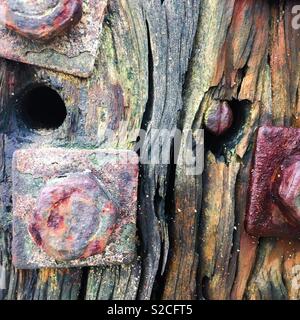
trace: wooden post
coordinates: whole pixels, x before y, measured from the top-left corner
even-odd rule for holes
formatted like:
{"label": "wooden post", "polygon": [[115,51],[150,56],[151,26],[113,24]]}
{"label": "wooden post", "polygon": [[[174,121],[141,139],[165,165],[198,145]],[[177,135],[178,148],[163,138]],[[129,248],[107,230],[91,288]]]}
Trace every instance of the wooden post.
{"label": "wooden post", "polygon": [[[248,196],[248,186],[256,129],[262,125],[299,127],[300,93],[300,33],[293,8],[299,1],[231,0],[109,0],[106,10],[96,63],[91,76],[86,79],[2,59],[0,63],[0,110],[1,114],[0,159],[0,270],[4,268],[5,280],[0,272],[0,299],[229,299],[300,299],[300,291],[297,283],[300,261],[300,242],[273,238],[253,238],[244,231],[244,220]],[[138,236],[138,259],[126,266],[95,267],[72,269],[47,269],[24,271],[14,269],[11,262],[11,156],[15,148],[32,144],[46,144],[65,147],[84,146],[134,149],[137,142],[138,130],[143,128],[148,136],[152,129],[190,129],[195,131],[204,127],[204,114],[215,101],[227,101],[233,113],[233,123],[226,133],[216,137],[205,131],[205,168],[202,176],[186,176],[184,167],[173,165],[141,165],[139,183]],[[18,116],[14,98],[28,84],[37,81],[54,84],[65,102],[68,113],[65,123],[50,136],[31,133],[26,136],[18,124]],[[101,134],[108,127],[116,133],[110,142],[101,140]],[[179,147],[182,153],[186,146],[184,139]]]}

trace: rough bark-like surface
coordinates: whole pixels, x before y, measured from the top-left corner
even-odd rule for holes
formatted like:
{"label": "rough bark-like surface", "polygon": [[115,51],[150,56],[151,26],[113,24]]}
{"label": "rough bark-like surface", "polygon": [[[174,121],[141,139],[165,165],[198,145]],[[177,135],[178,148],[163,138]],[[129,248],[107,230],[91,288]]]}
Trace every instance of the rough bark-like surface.
{"label": "rough bark-like surface", "polygon": [[[0,186],[1,190],[0,263],[5,269],[5,289],[0,290],[0,299],[147,299],[154,298],[179,299],[300,299],[299,286],[293,285],[300,268],[300,242],[270,238],[258,239],[250,236],[243,230],[248,194],[248,186],[256,128],[263,124],[299,127],[300,32],[292,28],[292,8],[298,1],[231,0],[227,1],[215,0],[119,0],[110,0],[107,10],[100,41],[101,45],[93,75],[87,80],[1,60],[0,70],[0,99],[1,125],[6,128],[0,136]],[[226,100],[232,109],[234,119],[232,128],[220,138],[205,132],[205,169],[202,176],[186,176],[186,167],[171,165],[144,165],[140,167],[140,180],[138,222],[138,258],[132,265],[126,266],[57,270],[16,271],[11,264],[11,208],[10,197],[11,175],[11,156],[14,149],[34,144],[69,147],[74,146],[124,148],[133,149],[140,146],[137,140],[139,128],[145,129],[150,140],[151,129],[198,129],[203,127],[205,111],[217,100]],[[49,136],[25,133],[18,127],[12,96],[37,79],[54,85],[66,102],[68,117],[64,125]],[[117,134],[109,141],[103,140],[103,132],[107,127]],[[186,147],[184,139],[181,143],[180,153],[184,153]],[[138,151],[143,155],[146,151],[142,149]]]}

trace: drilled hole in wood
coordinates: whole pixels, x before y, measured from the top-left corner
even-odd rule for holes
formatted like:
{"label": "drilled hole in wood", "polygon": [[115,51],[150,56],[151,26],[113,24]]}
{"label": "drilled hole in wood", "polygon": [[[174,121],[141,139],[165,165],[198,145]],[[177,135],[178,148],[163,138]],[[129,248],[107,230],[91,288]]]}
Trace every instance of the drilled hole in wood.
{"label": "drilled hole in wood", "polygon": [[223,134],[219,136],[215,136],[207,130],[205,130],[205,148],[207,151],[209,150],[218,157],[219,156],[223,155],[228,151],[236,146],[240,140],[243,134],[244,126],[250,113],[251,103],[247,100],[242,100],[232,99],[234,100],[228,101],[228,103],[232,111],[233,117],[233,121],[231,127]]}
{"label": "drilled hole in wood", "polygon": [[19,105],[19,109],[21,117],[24,122],[29,128],[34,129],[55,129],[61,126],[65,120],[67,115],[66,107],[64,102],[58,93],[54,90],[46,86],[38,86],[26,92],[20,100]]}

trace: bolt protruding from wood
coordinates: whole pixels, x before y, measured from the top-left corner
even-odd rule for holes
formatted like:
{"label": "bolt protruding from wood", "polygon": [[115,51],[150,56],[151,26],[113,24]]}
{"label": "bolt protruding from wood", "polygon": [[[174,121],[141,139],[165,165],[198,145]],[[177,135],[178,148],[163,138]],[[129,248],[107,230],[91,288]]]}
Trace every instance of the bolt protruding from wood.
{"label": "bolt protruding from wood", "polygon": [[103,252],[115,227],[119,209],[109,194],[104,188],[96,177],[91,172],[87,173],[75,173],[60,177],[50,180],[42,190],[37,200],[36,209],[29,226],[29,231],[35,242],[39,246],[51,257],[59,261],[66,261],[89,257]]}
{"label": "bolt protruding from wood", "polygon": [[13,0],[4,0],[0,5],[1,12],[0,17],[0,22],[8,28],[23,36],[32,40],[40,40],[47,41],[55,37],[79,22],[82,16],[82,0]]}
{"label": "bolt protruding from wood", "polygon": [[295,224],[300,225],[300,156],[293,156],[285,161],[281,166],[280,171],[277,175],[274,183],[277,190],[277,194],[280,204],[279,204],[282,211],[288,219],[291,222]]}
{"label": "bolt protruding from wood", "polygon": [[219,136],[225,133],[231,126],[233,122],[233,115],[232,110],[227,101],[215,101],[207,110],[205,113],[204,118],[204,124],[207,130],[216,136]]}

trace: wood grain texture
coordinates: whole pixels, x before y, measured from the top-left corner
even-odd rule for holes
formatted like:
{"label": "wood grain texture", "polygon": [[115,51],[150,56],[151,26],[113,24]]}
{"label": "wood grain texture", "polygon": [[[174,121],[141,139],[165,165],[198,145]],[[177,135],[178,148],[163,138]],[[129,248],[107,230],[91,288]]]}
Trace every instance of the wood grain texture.
{"label": "wood grain texture", "polygon": [[[1,60],[0,71],[0,99],[1,125],[0,148],[0,263],[5,269],[6,289],[0,289],[0,299],[252,299],[300,299],[300,290],[294,284],[299,272],[300,258],[300,242],[270,238],[258,239],[250,236],[243,230],[248,194],[248,185],[256,128],[263,124],[299,127],[300,34],[291,25],[292,16],[291,9],[299,1],[229,0],[189,0],[185,1],[169,0],[110,0],[108,6],[101,36],[100,47],[93,75],[85,80],[71,76]],[[11,264],[11,205],[9,197],[11,180],[11,157],[13,149],[38,144],[68,147],[106,147],[136,149],[142,154],[147,151],[137,141],[139,129],[145,129],[148,138],[152,129],[203,129],[203,116],[214,100],[227,100],[232,108],[235,120],[231,129],[223,136],[216,139],[205,133],[205,169],[202,176],[187,177],[185,167],[172,165],[141,165],[140,180],[137,241],[139,258],[132,264],[127,266],[56,270],[16,271]],[[66,102],[68,116],[64,125],[49,136],[23,133],[18,126],[12,97],[35,81],[48,83],[58,91]],[[110,141],[103,139],[103,134],[109,127],[115,134]],[[186,147],[183,139],[179,151],[183,153]]]}

